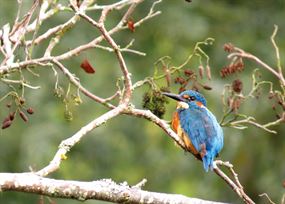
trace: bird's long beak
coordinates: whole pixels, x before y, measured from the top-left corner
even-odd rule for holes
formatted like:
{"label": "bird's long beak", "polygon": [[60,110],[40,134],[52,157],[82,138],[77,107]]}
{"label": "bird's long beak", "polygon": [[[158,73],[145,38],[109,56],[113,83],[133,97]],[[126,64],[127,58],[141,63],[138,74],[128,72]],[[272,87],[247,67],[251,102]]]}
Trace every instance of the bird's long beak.
{"label": "bird's long beak", "polygon": [[183,102],[186,100],[184,98],[177,94],[170,93],[166,92],[162,92],[162,94],[177,101],[181,101]]}

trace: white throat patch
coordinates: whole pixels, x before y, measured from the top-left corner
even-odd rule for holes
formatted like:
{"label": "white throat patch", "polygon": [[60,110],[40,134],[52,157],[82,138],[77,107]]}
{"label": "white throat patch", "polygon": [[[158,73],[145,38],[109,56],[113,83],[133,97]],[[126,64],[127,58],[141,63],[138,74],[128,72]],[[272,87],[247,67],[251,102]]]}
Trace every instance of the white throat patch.
{"label": "white throat patch", "polygon": [[182,101],[178,102],[177,107],[177,109],[181,108],[184,109],[188,109],[189,107],[189,105],[185,102],[180,102]]}

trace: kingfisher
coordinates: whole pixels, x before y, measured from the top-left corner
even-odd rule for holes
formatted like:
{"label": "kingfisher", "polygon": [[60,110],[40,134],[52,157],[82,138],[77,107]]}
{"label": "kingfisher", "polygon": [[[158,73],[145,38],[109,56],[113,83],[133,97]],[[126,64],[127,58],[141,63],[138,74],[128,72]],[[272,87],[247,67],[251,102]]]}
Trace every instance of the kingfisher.
{"label": "kingfisher", "polygon": [[172,128],[181,139],[183,142],[187,151],[191,152],[195,157],[203,162],[203,167],[207,173],[209,169],[213,170],[214,166],[214,160],[219,154],[222,149],[223,145],[223,131],[216,118],[211,111],[207,109],[206,104],[206,100],[203,95],[198,92],[191,90],[187,90],[177,94],[163,92],[162,94],[175,100],[178,101],[176,110],[174,113],[172,120]]}

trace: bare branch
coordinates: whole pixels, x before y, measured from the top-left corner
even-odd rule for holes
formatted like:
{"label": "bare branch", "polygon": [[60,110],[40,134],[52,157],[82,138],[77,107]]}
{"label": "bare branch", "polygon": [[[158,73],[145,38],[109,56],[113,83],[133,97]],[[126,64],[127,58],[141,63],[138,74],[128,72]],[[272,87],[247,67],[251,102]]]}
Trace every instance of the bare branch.
{"label": "bare branch", "polygon": [[[5,59],[5,63],[7,64],[9,64],[13,63],[14,59],[14,55],[12,49],[12,44],[9,38],[10,29],[10,25],[9,24],[5,24],[2,29],[2,33],[1,38],[3,42],[3,47],[2,52],[4,52]],[[2,66],[4,63],[3,61],[1,64]]]}
{"label": "bare branch", "polygon": [[33,32],[36,28],[37,24],[39,24],[41,25],[43,21],[44,21],[51,17],[60,11],[62,11],[66,9],[68,9],[60,4],[56,4],[53,9],[52,7],[49,11],[48,9],[51,3],[51,1],[49,0],[43,0],[42,3],[41,8],[39,14],[39,19],[34,20],[32,23],[27,26],[27,32]]}
{"label": "bare branch", "polygon": [[94,4],[94,5],[89,7],[88,10],[102,10],[106,9],[113,10],[113,9],[120,10],[124,7],[129,5],[133,3],[133,0],[123,0],[119,1],[113,4],[109,5],[102,5]]}
{"label": "bare branch", "polygon": [[236,47],[234,47],[235,52],[232,53],[228,55],[229,60],[230,59],[234,57],[239,57],[244,58],[255,61],[256,63],[260,65],[264,68],[266,69],[278,78],[283,86],[285,86],[285,80],[283,76],[278,73],[275,69],[270,66],[257,57],[249,53],[248,53],[241,49]]}
{"label": "bare branch", "polygon": [[85,19],[94,26],[100,30],[105,39],[111,46],[113,48],[116,55],[122,72],[124,76],[124,80],[125,90],[123,98],[122,103],[128,103],[130,99],[132,92],[132,84],[129,71],[128,70],[125,61],[119,48],[119,47],[105,28],[104,24],[100,23],[98,23],[88,16],[86,14],[82,13],[79,12],[79,15]]}
{"label": "bare branch", "polygon": [[80,91],[88,97],[97,102],[104,105],[109,108],[111,109],[115,108],[115,106],[107,102],[111,100],[115,97],[118,95],[116,94],[110,98],[104,99],[97,96],[93,94],[89,91],[83,86],[80,84],[79,80],[77,80],[73,74],[69,72],[69,70],[62,64],[58,61],[59,60],[54,59],[51,61],[58,66],[61,70],[69,79],[72,83],[80,89]]}
{"label": "bare branch", "polygon": [[[250,204],[254,204],[255,202],[244,192],[243,187],[240,183],[238,177],[238,176],[233,169],[233,165],[228,162],[224,162],[219,160],[216,160],[215,163],[216,165],[214,169],[214,172],[224,180],[237,194],[238,195],[243,199],[245,203]],[[231,173],[234,177],[235,181],[234,181],[227,176],[218,166],[219,165],[221,165],[226,167],[229,169]]]}
{"label": "bare branch", "polygon": [[279,74],[282,79],[282,81],[285,81],[282,71],[280,56],[279,49],[275,41],[275,37],[278,31],[278,26],[276,25],[274,25],[274,29],[273,33],[271,37],[271,41],[274,47],[276,55],[277,65],[278,70]]}
{"label": "bare branch", "polygon": [[15,191],[45,195],[53,197],[62,198],[74,199],[82,201],[92,199],[107,201],[117,203],[130,203],[137,204],[142,203],[165,204],[171,203],[176,204],[222,204],[221,202],[209,201],[193,198],[186,197],[186,196],[171,194],[158,193],[141,190],[139,186],[130,186],[125,183],[117,184],[110,179],[105,179],[89,182],[58,180],[40,177],[32,173],[0,173],[0,187],[1,191]]}
{"label": "bare branch", "polygon": [[268,199],[266,200],[268,200],[270,204],[277,204],[273,202],[270,198],[267,193],[263,193],[259,195],[260,197],[264,196],[264,197]]}

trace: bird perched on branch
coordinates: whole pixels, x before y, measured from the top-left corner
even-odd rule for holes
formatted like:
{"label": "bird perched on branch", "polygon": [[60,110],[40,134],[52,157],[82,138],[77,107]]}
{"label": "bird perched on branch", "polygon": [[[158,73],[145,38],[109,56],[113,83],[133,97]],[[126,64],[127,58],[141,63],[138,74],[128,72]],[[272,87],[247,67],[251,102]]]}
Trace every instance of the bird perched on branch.
{"label": "bird perched on branch", "polygon": [[206,105],[206,101],[202,94],[192,90],[186,90],[178,95],[170,93],[163,92],[163,96],[164,95],[178,101],[177,108],[173,116],[172,123],[172,128],[182,140],[186,149],[192,153],[197,159],[202,160],[205,171],[208,171],[209,169],[213,170],[215,157],[217,157],[221,150],[223,146],[223,132],[221,127],[217,121],[216,117],[207,109]]}

